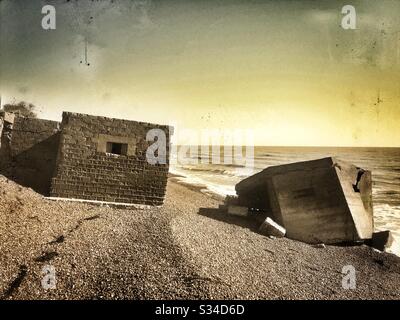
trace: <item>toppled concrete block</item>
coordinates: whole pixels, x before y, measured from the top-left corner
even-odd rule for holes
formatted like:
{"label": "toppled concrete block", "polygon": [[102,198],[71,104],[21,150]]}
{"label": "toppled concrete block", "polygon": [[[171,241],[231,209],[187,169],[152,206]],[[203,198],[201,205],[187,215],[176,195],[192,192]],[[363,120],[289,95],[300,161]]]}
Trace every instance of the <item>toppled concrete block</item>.
{"label": "toppled concrete block", "polygon": [[375,232],[372,236],[372,247],[378,250],[382,251],[386,251],[390,250],[391,246],[393,245],[394,239],[390,231],[386,230],[388,231]]}
{"label": "toppled concrete block", "polygon": [[286,232],[285,228],[284,228],[275,222],[270,218],[268,217],[261,225],[259,229],[259,232],[267,236],[280,237],[284,237],[286,233]]}
{"label": "toppled concrete block", "polygon": [[371,172],[367,171],[345,162],[330,157],[321,159],[269,167],[260,172],[241,181],[235,187],[240,204],[252,209],[258,209],[273,219],[287,230],[286,237],[312,244],[324,243],[328,244],[344,242],[353,242],[372,238],[373,229],[372,190]]}
{"label": "toppled concrete block", "polygon": [[248,212],[248,208],[247,207],[243,207],[234,205],[229,205],[227,210],[228,214],[236,215],[237,216],[247,216]]}

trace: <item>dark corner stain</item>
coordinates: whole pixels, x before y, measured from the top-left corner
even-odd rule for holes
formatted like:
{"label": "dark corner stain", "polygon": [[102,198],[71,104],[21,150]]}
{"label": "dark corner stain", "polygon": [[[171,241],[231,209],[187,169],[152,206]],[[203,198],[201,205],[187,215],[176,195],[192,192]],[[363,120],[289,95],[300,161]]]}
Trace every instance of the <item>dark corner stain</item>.
{"label": "dark corner stain", "polygon": [[36,258],[35,259],[34,261],[37,262],[46,262],[51,260],[58,256],[58,253],[56,252],[46,252],[48,253],[44,253],[43,255]]}
{"label": "dark corner stain", "polygon": [[28,271],[27,266],[23,265],[21,265],[19,269],[19,271],[18,275],[10,284],[8,288],[4,293],[3,295],[3,299],[9,298],[14,292],[16,290],[17,290],[26,276]]}
{"label": "dark corner stain", "polygon": [[57,244],[62,243],[66,240],[65,239],[64,235],[62,235],[58,237],[54,240],[50,242],[48,243],[50,244]]}

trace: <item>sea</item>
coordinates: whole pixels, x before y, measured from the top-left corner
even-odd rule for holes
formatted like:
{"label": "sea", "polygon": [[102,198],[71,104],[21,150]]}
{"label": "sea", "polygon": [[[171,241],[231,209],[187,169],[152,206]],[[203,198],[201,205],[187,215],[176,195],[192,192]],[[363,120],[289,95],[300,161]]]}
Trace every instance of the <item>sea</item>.
{"label": "sea", "polygon": [[[342,147],[338,148],[326,147],[269,147],[257,146],[253,148],[254,160],[246,163],[237,156],[238,161],[233,160],[224,162],[224,147],[214,148],[199,148],[194,152],[180,153],[171,155],[171,165],[170,172],[177,175],[181,182],[197,186],[205,193],[214,193],[222,196],[235,194],[235,186],[239,181],[268,167],[278,165],[333,156],[340,160],[344,160],[364,169],[372,171],[373,184],[372,188],[373,198],[374,222],[376,231],[391,230],[396,241],[393,252],[400,256],[400,148],[358,148]],[[220,156],[220,164],[211,161],[212,157],[217,160]],[[246,148],[242,148],[244,155]]]}

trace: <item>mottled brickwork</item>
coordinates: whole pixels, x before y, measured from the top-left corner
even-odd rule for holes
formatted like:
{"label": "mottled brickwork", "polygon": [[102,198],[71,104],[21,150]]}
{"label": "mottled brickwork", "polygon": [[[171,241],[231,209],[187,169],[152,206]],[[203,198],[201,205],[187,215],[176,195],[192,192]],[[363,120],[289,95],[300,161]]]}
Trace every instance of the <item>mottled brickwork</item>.
{"label": "mottled brickwork", "polygon": [[12,138],[11,145],[12,157],[26,151],[37,145],[39,143],[44,141],[59,132],[59,122],[34,118],[15,117],[15,119],[12,131]]}
{"label": "mottled brickwork", "polygon": [[[80,199],[127,203],[135,203],[153,205],[162,205],[165,193],[169,164],[169,158],[165,164],[150,165],[146,159],[146,150],[153,142],[146,141],[147,132],[152,129],[160,129],[165,132],[167,139],[167,156],[169,152],[169,127],[146,123],[64,112],[61,126],[62,130],[55,176],[52,180],[51,196]],[[116,155],[105,152],[107,142],[127,143],[128,151],[126,155]]]}
{"label": "mottled brickwork", "polygon": [[[43,194],[58,197],[125,203],[133,203],[153,205],[161,205],[164,199],[169,165],[168,153],[169,155],[170,127],[161,125],[64,112],[62,123],[53,121],[15,116],[8,114],[0,114],[0,134],[1,138],[0,153],[0,172],[10,178]],[[167,140],[167,163],[151,165],[146,158],[146,151],[153,141],[146,141],[146,135],[150,129],[161,129],[165,133]],[[122,154],[117,155],[115,150],[120,150]],[[112,144],[118,144],[117,148],[113,149]]]}
{"label": "mottled brickwork", "polygon": [[0,173],[7,177],[11,175],[11,146],[11,142],[12,126],[14,121],[14,117],[8,113],[0,112]]}
{"label": "mottled brickwork", "polygon": [[54,173],[59,142],[59,123],[54,121],[16,116],[13,121],[9,126],[8,132],[3,132],[2,139],[2,145],[0,155],[2,159],[2,164],[1,173],[14,180],[22,185],[30,187],[36,191],[46,195],[49,194],[51,179]]}

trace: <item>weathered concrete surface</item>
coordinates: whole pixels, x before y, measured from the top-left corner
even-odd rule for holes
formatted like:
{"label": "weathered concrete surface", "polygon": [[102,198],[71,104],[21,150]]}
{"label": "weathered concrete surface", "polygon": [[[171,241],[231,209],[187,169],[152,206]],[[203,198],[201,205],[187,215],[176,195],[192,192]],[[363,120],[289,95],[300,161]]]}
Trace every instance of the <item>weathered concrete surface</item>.
{"label": "weathered concrete surface", "polygon": [[316,160],[271,167],[238,183],[236,187],[240,205],[259,208],[264,211],[266,217],[271,217],[287,230],[286,237],[310,243],[333,243],[371,239],[373,230],[371,174],[350,164],[331,158],[324,158]]}
{"label": "weathered concrete surface", "polygon": [[364,239],[368,239],[372,238],[373,226],[372,189],[372,183],[371,172],[361,169],[342,161],[335,160],[335,164],[334,166],[349,209],[351,212],[352,218],[355,224],[359,238]]}
{"label": "weathered concrete surface", "polygon": [[270,218],[268,217],[261,225],[259,229],[259,232],[267,236],[282,237],[284,237],[286,233],[286,232],[285,228],[284,228],[275,222]]}
{"label": "weathered concrete surface", "polygon": [[248,212],[248,208],[246,207],[237,206],[233,205],[229,205],[227,208],[228,215],[229,214],[240,216],[244,216],[243,217],[247,216]]}

